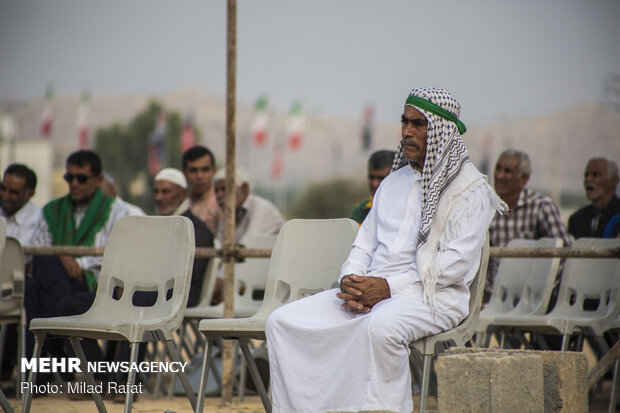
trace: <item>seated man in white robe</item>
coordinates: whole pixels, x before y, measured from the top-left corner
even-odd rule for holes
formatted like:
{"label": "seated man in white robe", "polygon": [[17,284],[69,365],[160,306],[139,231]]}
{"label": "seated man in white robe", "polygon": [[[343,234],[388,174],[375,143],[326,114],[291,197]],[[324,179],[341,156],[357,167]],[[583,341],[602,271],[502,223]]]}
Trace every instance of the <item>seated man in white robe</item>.
{"label": "seated man in white robe", "polygon": [[410,342],[452,328],[468,315],[469,287],[477,271],[482,248],[489,225],[496,211],[505,211],[506,206],[472,164],[460,135],[466,127],[459,119],[460,105],[445,89],[413,89],[406,101],[402,118],[402,137],[391,172],[380,185],[374,197],[373,205],[362,225],[339,277],[340,289],[328,290],[283,306],[272,313],[266,325],[274,412],[307,412],[385,410],[399,412],[411,412],[413,407],[408,359]]}

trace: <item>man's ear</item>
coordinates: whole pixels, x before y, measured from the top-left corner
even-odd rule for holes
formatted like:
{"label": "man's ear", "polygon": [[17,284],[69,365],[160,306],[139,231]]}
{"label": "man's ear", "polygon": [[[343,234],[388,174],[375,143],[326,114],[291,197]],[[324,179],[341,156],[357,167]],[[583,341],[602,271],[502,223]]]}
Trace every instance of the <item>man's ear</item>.
{"label": "man's ear", "polygon": [[530,174],[522,174],[519,178],[519,184],[522,190],[524,188],[529,180],[530,176]]}
{"label": "man's ear", "polygon": [[26,200],[28,201],[34,196],[35,192],[35,190],[27,190],[26,193]]}

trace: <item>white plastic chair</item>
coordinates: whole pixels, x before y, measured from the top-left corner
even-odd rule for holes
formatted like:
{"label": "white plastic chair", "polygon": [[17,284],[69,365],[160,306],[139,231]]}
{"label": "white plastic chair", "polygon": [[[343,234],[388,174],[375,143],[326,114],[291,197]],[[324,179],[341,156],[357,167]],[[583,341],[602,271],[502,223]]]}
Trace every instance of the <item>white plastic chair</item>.
{"label": "white plastic chair", "polygon": [[[233,308],[235,318],[252,316],[257,312],[262,303],[269,267],[270,257],[262,258],[248,258],[244,261],[235,264],[234,273],[235,281],[234,285]],[[186,339],[188,324],[204,319],[224,317],[224,303],[222,302],[217,305],[210,305],[220,260],[218,259],[211,271],[208,281],[209,284],[201,297],[201,301],[198,306],[186,309],[183,326],[179,332],[180,340]],[[246,235],[240,240],[239,244],[248,249],[272,249],[277,235]],[[242,385],[245,381],[244,373],[246,369],[241,369],[242,376],[241,381]],[[243,386],[239,387],[240,397],[243,397]],[[173,390],[172,385],[169,390],[170,397]],[[171,381],[174,386],[175,380]],[[215,372],[218,382],[219,378]],[[239,287],[243,285],[243,290]]]}
{"label": "white plastic chair", "polygon": [[[2,362],[6,338],[6,329],[9,324],[18,324],[17,345],[17,359],[19,362],[25,353],[25,312],[23,307],[24,274],[25,264],[25,260],[23,252],[18,240],[11,237],[7,237],[4,252],[0,261],[0,366]],[[16,390],[19,389],[19,383],[25,379],[25,374],[19,373],[17,376]],[[21,396],[21,392],[17,391],[17,397]]]}
{"label": "white plastic chair", "polygon": [[[193,225],[189,219],[181,216],[168,217],[130,216],[121,219],[115,225],[105,249],[94,303],[86,313],[75,316],[33,319],[29,328],[35,335],[35,346],[33,357],[39,358],[45,338],[49,335],[65,336],[69,338],[76,355],[80,358],[83,372],[87,363],[79,339],[86,338],[129,341],[131,346],[130,364],[138,361],[138,344],[142,342],[164,340],[171,359],[180,361],[179,354],[173,342],[173,333],[181,324],[188,297],[195,246]],[[155,304],[149,307],[137,307],[131,302],[137,291],[158,292]],[[195,407],[195,394],[185,376],[180,375],[190,402]],[[106,410],[100,395],[95,392],[94,397],[99,413]],[[31,393],[27,390],[22,411],[28,412],[31,404]],[[125,412],[131,412],[133,394],[128,391],[125,403]],[[127,385],[133,385],[135,381],[135,370],[129,370]],[[117,287],[124,289],[119,299],[113,297],[114,292]],[[85,375],[89,384],[96,385],[92,373]],[[36,372],[31,371],[28,379],[32,384],[36,379]]]}
{"label": "white plastic chair", "polygon": [[[620,260],[613,258],[568,258],[565,263],[563,274],[556,305],[550,313],[545,315],[524,315],[506,316],[496,322],[503,327],[523,331],[553,334],[563,335],[561,351],[566,351],[568,347],[568,340],[571,335],[577,334],[581,336],[600,336],[611,327],[617,316],[620,309],[619,291],[620,283]],[[572,245],[576,248],[609,248],[620,247],[620,239],[606,239],[580,238]],[[589,309],[585,307],[598,303],[596,309]]]}
{"label": "white plastic chair", "polygon": [[[2,260],[3,252],[5,247],[7,226],[5,218],[0,216],[0,260]],[[4,393],[0,387],[0,406],[8,413],[13,413],[13,410],[10,405]]]}
{"label": "white plastic chair", "polygon": [[266,411],[271,413],[271,403],[249,349],[248,340],[252,339],[265,340],[265,323],[271,312],[280,306],[298,299],[336,286],[340,268],[347,256],[359,228],[356,222],[347,218],[342,219],[308,220],[297,219],[286,222],[280,231],[273,248],[263,303],[257,313],[250,318],[214,319],[201,320],[199,330],[209,342],[203,359],[202,374],[198,396],[197,412],[201,413],[203,409],[206,384],[211,355],[212,344],[215,339],[220,337],[238,340],[253,380]]}
{"label": "white plastic chair", "polygon": [[[485,336],[494,326],[497,320],[507,315],[526,314],[535,315],[542,314],[546,311],[560,263],[560,258],[502,258],[499,266],[490,300],[485,308],[481,310],[476,331],[476,346],[482,345]],[[507,246],[514,248],[549,248],[562,246],[563,240],[558,238],[542,238],[537,240],[514,239],[509,242]]]}
{"label": "white plastic chair", "polygon": [[488,259],[489,247],[488,234],[481,252],[481,256],[478,270],[470,285],[469,313],[464,320],[456,326],[450,329],[437,334],[424,337],[409,344],[409,348],[418,350],[423,359],[422,384],[421,382],[419,413],[425,412],[426,408],[429,387],[432,361],[433,357],[440,352],[451,346],[464,346],[466,342],[470,340],[475,331],[480,311],[486,278]]}

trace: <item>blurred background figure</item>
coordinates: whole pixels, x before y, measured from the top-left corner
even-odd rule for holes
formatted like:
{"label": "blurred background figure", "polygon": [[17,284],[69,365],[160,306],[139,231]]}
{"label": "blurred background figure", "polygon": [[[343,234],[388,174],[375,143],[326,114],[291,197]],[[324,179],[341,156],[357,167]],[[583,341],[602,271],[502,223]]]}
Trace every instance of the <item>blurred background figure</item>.
{"label": "blurred background figure", "polygon": [[[285,221],[281,213],[273,203],[266,199],[251,193],[248,172],[242,168],[237,168],[235,178],[236,187],[235,198],[235,242],[239,242],[244,235],[273,235],[278,233]],[[223,212],[225,201],[225,180],[226,174],[225,167],[221,167],[214,176],[214,185],[217,201],[220,208]],[[223,243],[224,237],[224,218],[220,222],[218,234],[218,238]]]}
{"label": "blurred background figure", "polygon": [[372,207],[372,202],[374,195],[383,179],[389,174],[392,166],[395,151],[389,150],[380,150],[372,153],[368,161],[367,171],[368,173],[368,185],[371,196],[361,201],[356,205],[351,213],[350,218],[361,224]]}
{"label": "blurred background figure", "polygon": [[128,211],[129,215],[136,216],[142,216],[146,215],[143,210],[139,207],[135,205],[129,203],[122,199],[118,196],[116,187],[116,183],[113,177],[108,173],[104,171],[102,173],[103,177],[102,190],[104,194],[116,200],[120,203],[125,206]]}
{"label": "blurred background figure", "polygon": [[16,238],[22,246],[27,246],[31,245],[32,238],[40,215],[40,208],[35,205],[31,200],[35,192],[37,181],[36,175],[32,169],[22,164],[11,164],[5,169],[1,186],[2,190],[0,214],[7,220],[7,236]]}
{"label": "blurred background figure", "polygon": [[603,157],[591,158],[586,167],[584,177],[584,183],[586,198],[591,201],[591,204],[580,209],[570,216],[568,228],[571,235],[576,238],[587,237],[592,237],[599,238],[603,237],[607,225],[614,215],[620,214],[620,199],[614,194],[619,181],[618,167],[616,163]]}
{"label": "blurred background figure", "polygon": [[[180,215],[189,218],[192,222],[195,232],[195,243],[196,247],[214,247],[213,234],[204,222],[193,214],[189,207],[189,201],[186,197],[187,193],[187,183],[184,175],[180,170],[173,168],[164,168],[155,177],[153,196],[158,215],[169,216]],[[205,275],[209,260],[208,258],[195,258],[193,267],[190,291],[187,306],[190,307],[196,306],[199,302]]]}

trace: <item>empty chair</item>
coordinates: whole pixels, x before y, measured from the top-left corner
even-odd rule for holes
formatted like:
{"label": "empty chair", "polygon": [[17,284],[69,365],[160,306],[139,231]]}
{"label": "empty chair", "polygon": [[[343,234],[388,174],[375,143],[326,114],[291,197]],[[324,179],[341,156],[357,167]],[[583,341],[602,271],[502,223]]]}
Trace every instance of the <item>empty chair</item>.
{"label": "empty chair", "polygon": [[418,350],[423,358],[423,365],[419,412],[424,412],[426,407],[431,370],[432,358],[441,351],[451,346],[464,346],[466,342],[470,340],[475,331],[482,302],[482,297],[484,290],[488,260],[489,243],[487,234],[487,238],[482,249],[479,267],[475,277],[470,284],[469,312],[466,318],[458,325],[450,329],[443,332],[425,337],[411,343],[409,348]]}
{"label": "empty chair", "polygon": [[[7,237],[4,252],[0,261],[0,365],[2,365],[6,338],[6,333],[7,325],[12,324],[18,324],[17,345],[17,360],[21,359],[25,353],[24,349],[25,341],[25,313],[23,307],[24,273],[25,261],[23,252],[18,240],[11,237]],[[18,374],[16,390],[19,388],[19,382],[24,380],[23,374]]]}
{"label": "empty chair", "polygon": [[[500,320],[496,320],[497,324],[503,327],[523,331],[553,334],[559,334],[563,336],[561,349],[565,351],[568,347],[568,340],[571,335],[577,334],[581,335],[600,336],[608,329],[615,320],[620,309],[620,302],[618,295],[620,283],[620,260],[613,258],[568,258],[565,264],[556,305],[550,313],[545,315],[507,315]],[[612,248],[620,246],[620,239],[607,239],[579,238],[572,247],[579,248]]]}
{"label": "empty chair", "polygon": [[[181,216],[167,217],[131,216],[120,219],[114,227],[105,249],[94,303],[86,313],[75,316],[33,319],[29,328],[35,335],[35,347],[33,357],[39,357],[43,343],[48,335],[65,336],[69,338],[76,355],[80,358],[83,367],[87,365],[79,339],[86,338],[129,341],[131,348],[130,364],[138,362],[138,344],[142,342],[164,340],[171,359],[180,362],[178,352],[173,342],[173,333],[181,324],[188,296],[195,247],[193,227],[190,220]],[[138,291],[157,292],[156,302],[151,306],[136,306],[133,301]],[[195,407],[195,394],[186,378],[181,375],[190,403]],[[23,411],[28,413],[31,403],[31,395],[28,389],[25,396]],[[125,404],[125,412],[130,412],[134,395],[128,391]],[[94,397],[99,412],[106,411],[100,395],[95,392]],[[129,371],[128,384],[133,385],[135,381],[135,369]],[[96,385],[91,373],[86,373],[88,384]],[[31,371],[28,379],[32,384],[36,379],[36,372]],[[113,293],[121,291],[120,297]]]}
{"label": "empty chair", "polygon": [[202,412],[204,401],[204,393],[208,371],[206,367],[210,365],[212,341],[220,337],[239,340],[240,347],[264,406],[267,412],[271,412],[271,404],[249,349],[248,340],[253,339],[265,340],[265,323],[270,313],[280,306],[298,299],[336,286],[340,268],[347,256],[358,230],[358,223],[349,219],[302,220],[298,219],[286,222],[279,233],[273,248],[263,303],[256,314],[248,318],[224,319],[209,319],[200,321],[199,330],[209,342],[204,356],[202,376],[199,391],[197,412]]}
{"label": "empty chair", "polygon": [[[551,293],[559,267],[560,258],[531,258],[502,258],[494,282],[494,287],[489,302],[480,313],[478,321],[476,343],[477,347],[483,344],[484,336],[494,328],[495,320],[506,315],[523,314],[544,314],[548,305]],[[549,248],[562,246],[563,241],[558,238],[542,238],[538,240],[515,239],[509,242],[507,247],[518,248]]]}

